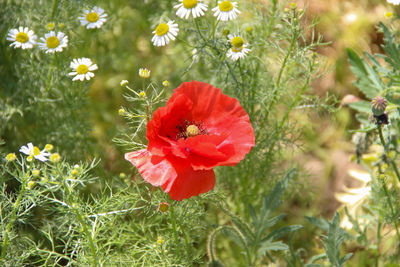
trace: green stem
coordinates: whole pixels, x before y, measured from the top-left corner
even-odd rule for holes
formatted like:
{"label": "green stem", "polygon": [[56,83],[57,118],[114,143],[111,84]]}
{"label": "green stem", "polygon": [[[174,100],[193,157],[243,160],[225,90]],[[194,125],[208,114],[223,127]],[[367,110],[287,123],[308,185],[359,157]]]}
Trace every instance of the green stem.
{"label": "green stem", "polygon": [[12,226],[14,223],[17,217],[17,211],[19,207],[19,205],[25,192],[27,183],[26,175],[22,176],[24,177],[22,182],[20,191],[16,201],[13,206],[13,208],[10,219],[6,227],[6,229],[4,233],[4,238],[2,246],[1,257],[1,261],[5,258],[6,251],[9,239],[9,234],[11,231]]}
{"label": "green stem", "polygon": [[172,204],[170,207],[170,217],[172,225],[173,231],[175,242],[175,244],[178,244],[178,234],[176,224],[176,218],[175,211],[174,212],[175,207]]}
{"label": "green stem", "polygon": [[93,260],[93,266],[98,266],[97,260],[96,247],[95,247],[93,238],[90,232],[88,231],[87,226],[83,217],[81,213],[80,212],[79,208],[74,208],[75,212],[75,215],[80,223],[86,236],[88,237],[89,245],[92,254]]}
{"label": "green stem", "polygon": [[58,6],[58,4],[59,0],[54,0],[53,3],[53,5],[51,15],[51,19],[53,19]]}
{"label": "green stem", "polygon": [[195,18],[192,20],[194,20],[196,28],[201,38],[206,42],[207,42],[207,40],[203,35],[201,31],[197,20]]}
{"label": "green stem", "polygon": [[382,187],[384,191],[387,198],[388,204],[389,205],[392,217],[393,223],[395,227],[397,237],[399,242],[400,242],[400,234],[398,229],[397,218],[395,218],[395,215],[393,205],[391,199],[387,190],[386,184],[385,181],[382,181]]}
{"label": "green stem", "polygon": [[381,221],[379,217],[378,219],[377,232],[376,236],[377,242],[376,240],[377,251],[375,257],[375,267],[378,267],[379,265],[379,250],[381,238]]}
{"label": "green stem", "polygon": [[286,111],[280,123],[279,124],[278,128],[275,132],[274,137],[272,140],[268,151],[271,151],[275,145],[276,141],[276,138],[281,131],[284,125],[288,118],[290,113],[301,98],[304,92],[307,88],[311,79],[311,74],[313,70],[314,62],[312,62],[310,66],[310,69],[305,83],[298,93],[297,94],[293,101]]}
{"label": "green stem", "polygon": [[[381,142],[384,147],[385,154],[387,155],[388,149],[386,145],[386,143],[383,134],[382,125],[379,124],[377,127],[378,129],[378,134]],[[390,159],[387,159],[387,161],[390,161],[390,165],[391,165],[394,171],[399,182],[400,184],[400,174],[398,169],[394,161]]]}

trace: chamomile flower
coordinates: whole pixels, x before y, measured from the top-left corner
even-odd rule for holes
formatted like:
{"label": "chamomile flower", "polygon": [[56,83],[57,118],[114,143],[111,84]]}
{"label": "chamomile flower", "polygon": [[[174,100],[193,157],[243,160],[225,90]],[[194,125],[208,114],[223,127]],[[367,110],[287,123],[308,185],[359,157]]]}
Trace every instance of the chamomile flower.
{"label": "chamomile flower", "polygon": [[150,77],[151,71],[146,68],[140,68],[139,71],[139,76],[142,78],[146,79]]}
{"label": "chamomile flower", "polygon": [[227,53],[227,57],[231,58],[234,62],[235,61],[241,58],[244,58],[251,49],[247,48],[248,46],[248,44],[246,44],[241,36],[235,35],[228,35],[229,39],[232,46],[228,51]]}
{"label": "chamomile flower", "polygon": [[55,33],[57,32],[51,31],[50,32],[45,34],[45,37],[40,38],[41,42],[38,43],[40,48],[46,52],[44,53],[49,53],[62,52],[63,48],[67,47],[68,43],[68,36],[61,32]]}
{"label": "chamomile flower", "polygon": [[387,0],[388,3],[395,5],[399,5],[400,4],[400,0]]}
{"label": "chamomile flower", "polygon": [[218,6],[212,9],[213,13],[214,11],[214,16],[217,17],[217,20],[226,21],[232,20],[236,18],[241,13],[237,8],[238,5],[237,2],[225,1],[218,1]]}
{"label": "chamomile flower", "polygon": [[179,30],[178,28],[178,24],[175,24],[174,21],[170,21],[167,23],[163,23],[159,24],[153,32],[154,36],[153,35],[152,41],[154,46],[164,46],[168,44],[169,44],[170,39],[174,40],[177,35]]}
{"label": "chamomile flower", "polygon": [[106,21],[107,14],[106,13],[105,14],[103,9],[95,6],[91,9],[89,9],[84,11],[84,15],[80,17],[79,18],[80,21],[82,26],[86,26],[87,29],[100,28]]}
{"label": "chamomile flower", "polygon": [[25,49],[31,49],[36,42],[37,37],[32,30],[29,30],[29,28],[20,26],[18,29],[12,29],[10,30],[6,39],[11,42],[10,47],[20,48]]}
{"label": "chamomile flower", "polygon": [[177,16],[183,19],[188,19],[191,13],[194,19],[195,18],[196,18],[204,15],[207,10],[207,5],[203,3],[202,4],[202,0],[178,0],[182,3],[174,6],[175,9],[178,9],[176,13]]}
{"label": "chamomile flower", "polygon": [[92,62],[89,58],[77,58],[79,59],[75,59],[70,63],[70,67],[74,70],[68,74],[71,76],[76,76],[72,79],[73,81],[78,80],[83,81],[86,77],[86,80],[90,80],[90,78],[94,77],[94,73],[91,71],[97,70],[98,66]]}
{"label": "chamomile flower", "polygon": [[19,151],[24,154],[28,155],[28,161],[32,161],[33,159],[34,158],[43,162],[47,161],[48,160],[48,156],[51,154],[44,150],[40,150],[36,145],[35,147],[32,143],[28,143],[27,146],[22,146]]}

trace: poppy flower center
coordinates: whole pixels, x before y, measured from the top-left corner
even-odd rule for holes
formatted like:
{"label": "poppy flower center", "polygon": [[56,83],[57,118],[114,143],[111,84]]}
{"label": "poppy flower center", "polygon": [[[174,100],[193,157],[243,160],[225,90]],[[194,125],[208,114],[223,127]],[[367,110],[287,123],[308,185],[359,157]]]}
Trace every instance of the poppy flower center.
{"label": "poppy flower center", "polygon": [[200,132],[199,128],[195,125],[189,125],[186,130],[186,133],[187,137],[193,137],[197,136]]}
{"label": "poppy flower center", "polygon": [[99,15],[98,14],[94,12],[91,12],[87,14],[86,17],[87,21],[91,22],[91,23],[95,22],[99,19]]}
{"label": "poppy flower center", "polygon": [[175,140],[182,139],[180,138],[186,139],[190,137],[194,137],[198,135],[206,135],[208,134],[207,130],[203,127],[201,122],[199,123],[192,121],[184,120],[184,122],[176,126],[177,131],[176,138]]}
{"label": "poppy flower center", "polygon": [[219,6],[220,11],[227,12],[233,9],[233,6],[231,2],[227,1],[224,1],[220,3]]}
{"label": "poppy flower center", "polygon": [[19,32],[16,36],[16,41],[21,42],[19,43],[24,43],[28,41],[29,39],[28,35],[24,32]]}
{"label": "poppy flower center", "polygon": [[52,49],[53,48],[59,47],[58,46],[60,43],[59,39],[55,36],[50,36],[52,37],[47,38],[46,43],[47,47]]}
{"label": "poppy flower center", "polygon": [[196,6],[197,6],[198,0],[183,0],[183,5],[184,7],[190,9],[188,8],[192,8]]}
{"label": "poppy flower center", "polygon": [[166,32],[167,34],[169,30],[169,26],[165,23],[162,23],[158,25],[155,31],[157,32],[155,33],[159,36],[162,36],[166,34]]}

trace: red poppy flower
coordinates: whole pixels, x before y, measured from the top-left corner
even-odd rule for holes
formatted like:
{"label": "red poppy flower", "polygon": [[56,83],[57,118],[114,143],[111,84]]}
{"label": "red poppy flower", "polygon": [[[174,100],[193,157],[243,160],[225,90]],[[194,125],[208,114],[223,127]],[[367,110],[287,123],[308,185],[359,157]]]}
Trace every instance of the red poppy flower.
{"label": "red poppy flower", "polygon": [[240,162],[255,144],[255,136],[248,115],[237,100],[223,94],[221,90],[203,82],[193,81],[184,83],[175,90],[165,107],[161,107],[154,112],[152,119],[148,122],[146,136],[149,142],[147,149],[132,152],[125,154],[125,158],[138,168],[139,172],[145,180],[154,186],[160,186],[175,200],[180,200],[201,194],[213,189],[215,182],[215,176],[213,168],[217,166],[233,166]]}

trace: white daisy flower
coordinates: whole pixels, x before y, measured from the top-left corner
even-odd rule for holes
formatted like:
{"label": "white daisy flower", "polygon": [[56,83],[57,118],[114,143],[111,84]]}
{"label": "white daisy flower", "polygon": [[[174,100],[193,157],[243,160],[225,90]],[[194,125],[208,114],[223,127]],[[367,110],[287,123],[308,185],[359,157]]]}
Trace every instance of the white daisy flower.
{"label": "white daisy flower", "polygon": [[139,76],[142,78],[146,79],[150,77],[151,71],[146,68],[140,68],[139,71]]}
{"label": "white daisy flower", "polygon": [[91,10],[89,9],[84,11],[84,15],[78,18],[80,21],[82,26],[86,26],[87,29],[100,28],[106,21],[107,14],[106,13],[105,14],[103,9],[96,6],[94,6]]}
{"label": "white daisy flower", "polygon": [[399,5],[400,4],[400,0],[387,0],[388,3],[395,5]]}
{"label": "white daisy flower", "polygon": [[68,74],[71,76],[76,76],[72,79],[73,81],[78,80],[83,81],[86,77],[86,80],[90,80],[94,75],[93,71],[98,69],[98,66],[92,62],[89,58],[80,58],[76,59],[72,59],[74,60],[70,63],[70,67],[74,70]]}
{"label": "white daisy flower", "polygon": [[43,162],[47,161],[48,160],[48,156],[50,156],[50,153],[49,153],[44,149],[41,151],[38,147],[33,145],[32,143],[28,143],[27,146],[22,146],[19,151],[24,154],[28,155],[28,161],[32,161],[34,158]]}
{"label": "white daisy flower", "polygon": [[178,24],[175,24],[174,21],[170,21],[167,23],[163,23],[159,24],[153,32],[154,36],[153,35],[152,41],[154,46],[164,46],[168,44],[169,44],[170,39],[174,40],[177,35],[179,30],[178,28]]}
{"label": "white daisy flower", "polygon": [[31,49],[36,42],[37,37],[32,30],[29,30],[29,28],[20,26],[18,29],[12,29],[10,30],[6,39],[12,42],[10,45],[12,47],[26,49]]}
{"label": "white daisy flower", "polygon": [[54,31],[50,31],[52,32],[46,33],[44,38],[42,37],[40,38],[41,42],[38,43],[40,48],[46,52],[44,53],[49,53],[62,52],[63,48],[67,47],[68,43],[68,36],[61,32],[58,32],[57,35]]}
{"label": "white daisy flower", "polygon": [[202,0],[178,0],[182,3],[174,6],[175,9],[178,9],[176,13],[177,16],[183,19],[188,19],[191,13],[194,19],[195,18],[196,18],[204,15],[207,10],[207,5],[203,3],[202,4]]}
{"label": "white daisy flower", "polygon": [[241,58],[244,58],[251,49],[247,48],[248,46],[249,45],[244,42],[243,38],[237,35],[229,35],[228,37],[232,46],[228,51],[227,53],[227,57],[231,58],[234,62],[235,61]]}
{"label": "white daisy flower", "polygon": [[237,8],[238,5],[237,2],[225,1],[218,1],[218,6],[212,9],[213,12],[215,12],[214,15],[218,19],[216,20],[227,21],[232,20],[236,18],[241,13]]}

